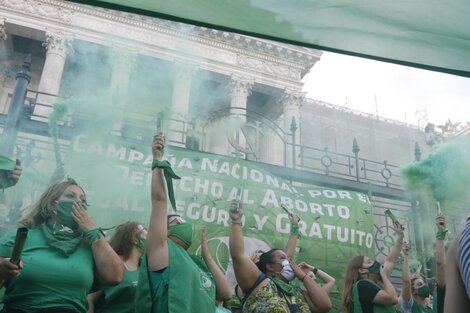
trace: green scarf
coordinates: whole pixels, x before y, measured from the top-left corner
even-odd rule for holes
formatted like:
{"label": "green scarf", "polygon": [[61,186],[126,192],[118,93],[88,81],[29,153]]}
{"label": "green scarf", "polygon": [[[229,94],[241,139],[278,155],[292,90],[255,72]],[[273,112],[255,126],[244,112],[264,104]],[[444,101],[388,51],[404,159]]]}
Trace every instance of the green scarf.
{"label": "green scarf", "polygon": [[284,280],[279,279],[275,277],[270,277],[271,280],[275,283],[276,287],[282,291],[285,294],[289,296],[296,296],[297,294],[297,289],[292,285],[283,281]]}
{"label": "green scarf", "polygon": [[152,163],[152,170],[153,170],[158,167],[163,169],[168,191],[168,196],[171,204],[174,211],[176,211],[176,204],[175,200],[173,184],[172,180],[175,179],[180,179],[180,178],[172,169],[170,163],[166,160],[163,161],[155,160]]}
{"label": "green scarf", "polygon": [[71,255],[77,248],[81,241],[82,237],[82,231],[75,231],[61,224],[57,223],[51,219],[49,219],[40,226],[46,238],[47,243],[52,247],[56,248],[61,251],[67,256]]}

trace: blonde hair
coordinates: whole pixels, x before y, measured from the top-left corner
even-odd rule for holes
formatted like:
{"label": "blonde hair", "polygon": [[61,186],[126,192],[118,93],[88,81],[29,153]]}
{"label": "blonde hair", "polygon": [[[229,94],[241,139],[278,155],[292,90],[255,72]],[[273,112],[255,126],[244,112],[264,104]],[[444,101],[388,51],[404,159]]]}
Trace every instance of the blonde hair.
{"label": "blonde hair", "polygon": [[342,299],[343,309],[344,313],[348,313],[352,312],[353,308],[353,301],[352,296],[354,284],[362,278],[358,270],[358,269],[362,268],[365,256],[364,255],[360,255],[353,258],[348,262],[345,275],[344,280],[342,295]]}
{"label": "blonde hair", "polygon": [[49,186],[43,193],[37,202],[29,209],[25,213],[20,220],[19,223],[24,225],[30,228],[37,226],[43,223],[51,216],[52,212],[52,208],[55,204],[55,203],[68,187],[73,185],[77,186],[81,188],[74,180],[69,180],[64,182],[59,183]]}

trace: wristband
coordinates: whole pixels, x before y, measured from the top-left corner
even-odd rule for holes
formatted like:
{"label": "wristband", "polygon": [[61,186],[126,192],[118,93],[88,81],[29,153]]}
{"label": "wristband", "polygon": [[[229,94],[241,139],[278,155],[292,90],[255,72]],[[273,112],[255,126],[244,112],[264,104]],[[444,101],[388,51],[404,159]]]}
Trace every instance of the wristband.
{"label": "wristband", "polygon": [[290,234],[291,235],[297,236],[297,238],[301,238],[300,232],[299,231],[299,227],[298,223],[291,221]]}
{"label": "wristband", "polygon": [[97,228],[88,231],[85,233],[85,237],[90,246],[92,245],[96,242],[106,237],[102,229],[101,228]]}
{"label": "wristband", "polygon": [[173,179],[180,179],[180,178],[172,169],[170,164],[167,160],[163,161],[157,160],[153,160],[152,165],[152,171],[156,168],[162,168],[164,172],[164,175],[168,191],[168,196],[171,204],[174,211],[176,211],[176,205],[173,186]]}
{"label": "wristband", "polygon": [[441,240],[445,240],[446,236],[448,232],[448,229],[442,230],[439,229],[436,234],[436,239]]}
{"label": "wristband", "polygon": [[240,221],[233,221],[233,219],[231,223],[233,224],[231,225],[235,224],[239,225],[243,225],[244,224]]}

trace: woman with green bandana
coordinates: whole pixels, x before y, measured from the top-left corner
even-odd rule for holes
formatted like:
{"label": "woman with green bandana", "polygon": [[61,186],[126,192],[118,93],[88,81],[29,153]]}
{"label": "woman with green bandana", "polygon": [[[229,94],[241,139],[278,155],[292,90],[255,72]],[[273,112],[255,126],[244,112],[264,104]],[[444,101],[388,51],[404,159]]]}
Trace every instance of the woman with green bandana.
{"label": "woman with green bandana", "polygon": [[396,291],[389,278],[397,261],[401,251],[403,242],[404,232],[402,225],[397,222],[393,224],[397,237],[395,243],[387,257],[384,265],[365,256],[361,255],[352,258],[348,263],[344,279],[343,292],[342,297],[344,313],[396,313],[396,308],[395,306],[398,302]]}
{"label": "woman with green bandana", "polygon": [[0,190],[2,190],[13,186],[17,184],[21,175],[22,171],[21,163],[18,159],[15,161],[8,158],[0,154]]}
{"label": "woman with green bandana", "polygon": [[141,258],[144,253],[147,236],[147,232],[143,226],[137,222],[133,221],[129,221],[117,227],[116,231],[110,241],[111,246],[121,259],[124,270],[124,276],[123,280],[119,285],[115,286],[106,287],[99,291],[88,295],[89,307],[88,313],[134,313],[134,300],[138,282],[139,269]]}
{"label": "woman with green bandana", "polygon": [[414,277],[410,279],[409,256],[410,247],[406,242],[403,246],[403,266],[402,277],[403,285],[401,294],[399,298],[400,307],[402,308],[404,313],[443,313],[444,300],[446,283],[445,280],[445,250],[444,243],[447,232],[444,215],[438,214],[436,218],[436,225],[438,229],[436,236],[436,265],[437,293],[434,297],[434,301],[430,300],[431,293],[428,285],[422,277]]}
{"label": "woman with green bandana", "polygon": [[[233,200],[229,211],[232,222],[232,226],[229,241],[229,247],[236,279],[244,295],[242,302],[242,313],[287,313],[328,312],[332,306],[331,301],[325,291],[309,276],[300,269],[293,260],[287,257],[286,253],[279,249],[273,249],[260,255],[259,260],[256,265],[244,251],[244,246],[242,222],[243,210],[241,204],[238,200]],[[304,285],[305,289],[298,288],[289,283],[297,277]]]}
{"label": "woman with green bandana", "polygon": [[122,262],[102,234],[97,228],[85,209],[86,199],[83,189],[74,181],[70,180],[50,186],[42,195],[38,201],[23,218],[20,223],[28,227],[29,231],[21,258],[22,262],[17,265],[10,262],[10,258],[15,238],[15,229],[0,239],[0,278],[5,290],[3,301],[5,306],[2,312],[7,313],[60,312],[86,313],[88,307],[87,295],[95,281],[105,285],[117,285],[122,279],[123,275]]}
{"label": "woman with green bandana", "polygon": [[231,298],[231,291],[223,273],[204,247],[203,242],[202,258],[189,255],[187,249],[192,245],[193,231],[193,226],[178,215],[167,215],[167,196],[165,188],[165,177],[171,204],[175,208],[171,181],[170,177],[179,178],[172,171],[167,161],[162,161],[164,150],[164,137],[160,134],[155,136],[152,145],[153,159],[152,169],[151,192],[152,210],[150,220],[146,249],[139,275],[139,285],[136,296],[136,313],[171,313],[192,312],[211,313],[216,311],[216,299],[225,301]]}

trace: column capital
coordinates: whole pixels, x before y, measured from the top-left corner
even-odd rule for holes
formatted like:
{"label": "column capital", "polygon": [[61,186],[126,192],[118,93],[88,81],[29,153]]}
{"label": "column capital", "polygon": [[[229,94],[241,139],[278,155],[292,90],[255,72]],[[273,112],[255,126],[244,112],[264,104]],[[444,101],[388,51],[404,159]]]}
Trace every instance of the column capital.
{"label": "column capital", "polygon": [[240,76],[232,75],[231,77],[230,86],[232,94],[233,95],[244,95],[249,96],[251,93],[254,82],[254,80],[250,78]]}
{"label": "column capital", "polygon": [[55,53],[63,56],[64,58],[68,54],[73,53],[73,49],[72,44],[73,39],[70,35],[66,35],[59,31],[52,31],[46,30],[46,38],[42,45],[44,47],[45,47],[48,53]]}
{"label": "column capital", "polygon": [[285,89],[279,100],[279,102],[283,104],[285,108],[286,107],[291,107],[300,108],[302,105],[305,99],[306,93],[304,92],[293,90]]}
{"label": "column capital", "polygon": [[0,17],[0,40],[6,40],[7,38],[6,28],[5,21],[6,23],[6,18],[2,17]]}

